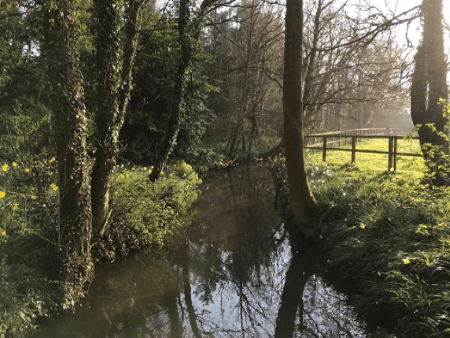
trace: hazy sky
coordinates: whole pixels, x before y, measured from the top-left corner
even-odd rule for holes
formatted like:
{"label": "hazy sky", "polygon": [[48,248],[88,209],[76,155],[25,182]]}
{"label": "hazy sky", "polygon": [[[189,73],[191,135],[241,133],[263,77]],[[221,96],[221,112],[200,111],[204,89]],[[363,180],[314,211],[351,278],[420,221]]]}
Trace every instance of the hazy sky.
{"label": "hazy sky", "polygon": [[[382,8],[386,6],[391,10],[396,12],[398,14],[421,4],[423,0],[370,0],[371,3]],[[411,42],[417,47],[419,43],[422,36],[422,27],[420,26],[420,22],[416,20],[417,22],[411,26],[408,32],[408,36]],[[398,40],[400,44],[406,44],[406,40],[405,36],[406,30],[406,25],[402,25],[402,26],[395,29]],[[447,23],[450,24],[450,0],[443,0],[444,6],[444,17]],[[444,34],[447,41],[450,41],[450,35],[447,29]]]}

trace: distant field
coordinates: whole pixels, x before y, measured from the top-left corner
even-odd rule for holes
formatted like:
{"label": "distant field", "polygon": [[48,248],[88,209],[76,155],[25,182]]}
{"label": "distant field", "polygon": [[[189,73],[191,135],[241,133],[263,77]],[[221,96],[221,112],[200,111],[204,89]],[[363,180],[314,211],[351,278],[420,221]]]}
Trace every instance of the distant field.
{"label": "distant field", "polygon": [[[388,166],[388,155],[360,153],[356,152],[356,165],[362,170],[367,170],[386,171]],[[423,173],[425,166],[422,158],[418,157],[401,156],[397,156],[397,172],[400,173],[409,172],[417,174]],[[383,151],[388,151],[388,139],[373,139],[359,142],[356,145],[356,150],[361,149]],[[327,150],[327,163],[340,165],[351,162],[351,152],[347,152]],[[420,154],[420,146],[418,140],[410,140],[403,139],[398,140],[397,151],[399,152]],[[306,150],[307,162],[322,162],[322,151],[316,150],[313,154],[313,150]],[[339,148],[344,148],[351,149],[351,145],[346,145]]]}

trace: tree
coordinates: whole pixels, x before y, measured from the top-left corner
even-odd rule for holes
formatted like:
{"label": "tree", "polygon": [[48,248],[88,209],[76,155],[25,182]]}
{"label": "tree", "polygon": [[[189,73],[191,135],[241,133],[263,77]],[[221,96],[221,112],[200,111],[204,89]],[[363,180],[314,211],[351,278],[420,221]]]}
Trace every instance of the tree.
{"label": "tree", "polygon": [[[210,68],[210,75],[212,83],[219,88],[220,92],[210,94],[210,105],[219,118],[213,130],[216,140],[226,142],[225,156],[232,160],[236,159],[239,148],[246,153],[250,153],[257,145],[265,124],[272,116],[279,112],[271,112],[270,105],[279,107],[281,102],[281,89],[270,75],[282,68],[282,49],[283,39],[281,15],[277,12],[275,6],[265,6],[259,1],[243,1],[241,7],[217,14],[210,20],[219,21],[211,30],[207,47],[214,56],[214,63]],[[277,120],[281,120],[278,113]]]}
{"label": "tree", "polygon": [[[131,88],[132,72],[135,50],[138,12],[144,2],[140,0],[126,0],[123,8],[119,5],[123,2],[114,0],[102,1],[94,1],[95,41],[95,57],[98,76],[96,86],[97,91],[94,113],[97,130],[95,149],[95,160],[90,181],[90,161],[88,157],[86,133],[88,128],[84,87],[86,84],[81,73],[81,61],[76,46],[78,34],[76,27],[79,14],[75,7],[76,2],[72,0],[58,0],[44,3],[45,9],[44,25],[46,29],[43,50],[48,62],[48,76],[55,94],[55,103],[53,109],[53,127],[55,134],[59,172],[60,203],[57,253],[64,284],[63,297],[77,299],[81,294],[83,284],[91,279],[93,275],[91,248],[94,243],[102,234],[108,222],[111,211],[109,197],[110,181],[118,150],[118,136],[123,122]],[[77,290],[72,295],[72,289]]]}
{"label": "tree", "polygon": [[447,64],[445,59],[443,33],[442,0],[424,0],[422,4],[423,22],[423,40],[415,58],[415,68],[411,88],[411,115],[413,123],[417,126],[421,145],[428,168],[431,175],[433,184],[440,186],[450,184],[448,176],[445,171],[445,159],[449,152],[448,131],[448,118],[445,113],[444,101],[448,100],[447,73]]}
{"label": "tree", "polygon": [[[391,23],[398,24],[404,13],[377,23],[368,32],[364,22],[371,19],[364,20],[360,17],[364,9],[358,6],[358,11],[351,16],[345,13],[345,5],[334,0],[306,1],[305,10],[302,71],[303,119],[303,126],[306,131],[338,129],[344,125],[351,128],[372,122],[375,115],[375,103],[391,101],[404,103],[401,85],[401,75],[404,71],[405,63],[399,56],[399,52],[389,35],[383,33]],[[262,158],[277,156],[283,151],[284,141],[269,151],[257,156]],[[275,78],[280,75],[272,74]]]}
{"label": "tree", "polygon": [[304,233],[311,234],[314,229],[314,225],[311,220],[311,215],[316,211],[318,206],[310,189],[305,165],[304,150],[303,127],[302,73],[302,68],[303,52],[302,48],[303,42],[303,0],[287,0],[286,4],[284,65],[283,90],[284,134],[286,164],[289,182],[290,202],[295,215],[302,222]]}
{"label": "tree", "polygon": [[48,5],[45,17],[46,33],[43,50],[48,60],[48,76],[52,84],[56,102],[53,108],[53,125],[55,136],[59,178],[60,207],[59,212],[59,224],[56,249],[60,276],[62,279],[64,304],[80,297],[84,283],[93,277],[93,264],[91,256],[92,224],[91,201],[89,178],[89,161],[86,146],[86,135],[87,123],[82,78],[79,68],[79,62],[75,47],[75,21],[74,0],[57,0]]}
{"label": "tree", "polygon": [[[93,227],[97,238],[103,234],[111,214],[110,198],[109,194],[111,176],[116,163],[119,133],[124,121],[132,85],[132,70],[135,58],[137,22],[138,12],[144,1],[140,0],[131,0],[125,1],[125,8],[124,12],[125,20],[123,24],[125,28],[124,36],[121,37],[120,22],[121,11],[119,1],[113,0],[94,0],[94,15],[96,22],[96,64],[98,72],[97,85],[98,96],[95,117],[97,132],[97,140],[94,165],[92,175],[92,185],[91,189],[92,199]],[[122,38],[125,44],[119,44]]]}
{"label": "tree", "polygon": [[[179,44],[181,49],[181,53],[176,73],[172,102],[170,106],[170,117],[167,124],[166,134],[160,146],[158,153],[158,157],[153,170],[149,177],[151,181],[158,179],[166,164],[166,163],[176,144],[181,124],[185,116],[185,104],[186,82],[187,72],[192,60],[194,49],[194,44],[198,41],[201,31],[204,27],[205,16],[212,6],[217,8],[227,3],[233,2],[233,0],[223,2],[220,0],[203,0],[197,9],[191,8],[191,4],[189,0],[181,0],[179,4],[178,21],[177,27]],[[191,11],[195,14],[191,17]]]}

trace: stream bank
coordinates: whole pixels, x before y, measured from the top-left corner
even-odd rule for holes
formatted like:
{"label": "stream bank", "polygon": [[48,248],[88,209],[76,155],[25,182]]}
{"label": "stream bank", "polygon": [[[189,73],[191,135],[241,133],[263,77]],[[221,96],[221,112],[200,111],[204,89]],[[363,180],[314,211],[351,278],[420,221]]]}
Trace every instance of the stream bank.
{"label": "stream bank", "polygon": [[277,200],[272,176],[267,169],[247,165],[210,173],[203,178],[202,193],[195,205],[197,213],[187,239],[176,252],[156,252],[151,249],[137,253],[115,263],[100,268],[82,307],[73,314],[66,314],[49,322],[42,328],[39,337],[271,337],[372,337],[364,322],[359,321],[356,313],[347,301],[347,296],[337,291],[324,277],[318,247],[308,242],[293,241],[284,220],[275,210]]}

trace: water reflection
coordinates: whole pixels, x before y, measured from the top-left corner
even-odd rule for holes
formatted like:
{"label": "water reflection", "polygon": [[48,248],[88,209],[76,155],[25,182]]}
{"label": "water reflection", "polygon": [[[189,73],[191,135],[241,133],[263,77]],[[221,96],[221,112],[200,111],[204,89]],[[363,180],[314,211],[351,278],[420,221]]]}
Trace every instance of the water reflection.
{"label": "water reflection", "polygon": [[291,244],[282,221],[274,210],[275,191],[270,173],[264,169],[253,167],[245,167],[214,173],[204,179],[203,193],[196,206],[198,212],[192,232],[176,254],[168,254],[147,250],[116,264],[97,270],[98,277],[93,285],[83,308],[75,314],[57,318],[41,335],[47,337],[272,337],[368,337],[362,326],[355,319],[354,313],[345,303],[345,297],[335,291],[319,277],[319,249],[310,243],[299,241]]}

